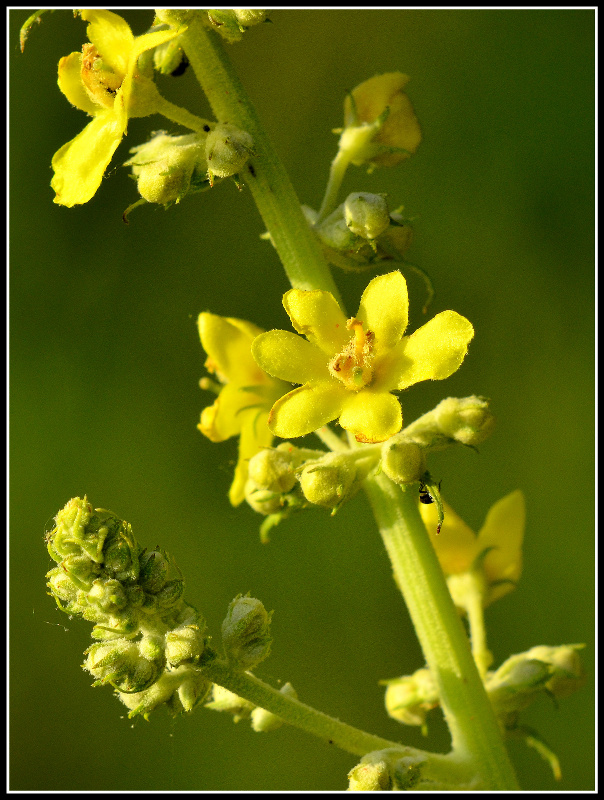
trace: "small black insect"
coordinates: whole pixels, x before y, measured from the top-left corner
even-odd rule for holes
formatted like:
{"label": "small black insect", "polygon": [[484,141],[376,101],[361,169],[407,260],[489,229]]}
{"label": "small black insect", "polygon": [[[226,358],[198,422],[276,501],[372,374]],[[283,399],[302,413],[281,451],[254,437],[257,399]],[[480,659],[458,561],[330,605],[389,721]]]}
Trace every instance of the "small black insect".
{"label": "small black insect", "polygon": [[426,504],[430,504],[434,503],[434,499],[427,488],[424,483],[420,483],[419,488],[419,499],[421,503]]}

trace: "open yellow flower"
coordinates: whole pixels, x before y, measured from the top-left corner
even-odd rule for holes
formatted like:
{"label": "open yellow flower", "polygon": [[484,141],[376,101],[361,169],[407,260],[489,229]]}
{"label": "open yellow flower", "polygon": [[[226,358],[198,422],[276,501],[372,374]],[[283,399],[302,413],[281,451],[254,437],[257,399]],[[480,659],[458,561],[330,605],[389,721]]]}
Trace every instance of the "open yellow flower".
{"label": "open yellow flower", "polygon": [[436,535],[437,511],[434,505],[420,505],[420,510],[443,570],[446,576],[460,575],[478,569],[484,574],[487,592],[483,598],[484,607],[513,590],[519,579],[522,571],[522,547],[525,525],[525,506],[524,495],[519,489],[499,500],[492,506],[477,536],[445,501],[445,515],[440,534]]}
{"label": "open yellow flower", "polygon": [[239,457],[229,495],[232,505],[239,505],[244,499],[244,489],[248,474],[248,462],[258,451],[272,445],[273,435],[266,424],[270,409],[277,398],[287,391],[289,386],[269,376],[258,367],[251,354],[251,342],[264,331],[251,323],[235,318],[226,318],[205,312],[198,316],[198,327],[202,345],[208,355],[205,365],[209,372],[214,373],[223,385],[214,404],[205,408],[202,412],[198,429],[213,442],[221,442],[233,436],[239,435]]}
{"label": "open yellow flower", "polygon": [[89,22],[87,33],[90,42],[84,45],[81,52],[75,52],[59,60],[58,85],[70,103],[93,117],[92,121],[72,140],[58,150],[51,161],[55,174],[50,184],[57,194],[53,202],[70,207],[84,203],[91,199],[99,187],[104,173],[126,130],[129,117],[146,116],[155,112],[159,94],[152,80],[137,73],[137,60],[142,53],[177,36],[182,31],[173,29],[154,32],[135,37],[124,19],[110,10],[80,10],[81,18]]}
{"label": "open yellow flower", "polygon": [[347,320],[332,294],[326,291],[306,291],[293,289],[284,294],[283,303],[295,329],[307,339],[287,331],[273,330],[262,334],[253,342],[252,353],[258,364],[267,373],[288,382],[302,385],[279,399],[272,408],[268,424],[275,435],[285,438],[303,436],[336,419],[361,442],[381,442],[397,433],[402,428],[402,414],[399,400],[390,392],[404,389],[422,380],[446,378],[458,369],[467,351],[467,346],[473,335],[473,328],[467,319],[452,311],[441,312],[410,336],[404,336],[408,320],[408,294],[404,277],[398,271],[374,278],[364,291],[356,317]]}

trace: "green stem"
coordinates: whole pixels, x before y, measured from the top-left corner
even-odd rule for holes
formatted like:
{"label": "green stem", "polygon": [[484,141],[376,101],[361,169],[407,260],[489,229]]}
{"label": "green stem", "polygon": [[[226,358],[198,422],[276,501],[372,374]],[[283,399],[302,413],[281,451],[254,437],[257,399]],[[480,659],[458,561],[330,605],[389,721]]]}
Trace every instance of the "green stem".
{"label": "green stem", "polygon": [[280,692],[249,673],[236,672],[225,662],[217,659],[204,665],[203,672],[209,679],[241,697],[277,715],[289,724],[336,745],[347,752],[360,756],[372,751],[387,748],[397,748],[401,750],[401,755],[418,755],[419,751],[365,732],[337,720],[295,699]]}
{"label": "green stem", "polygon": [[186,32],[182,34],[182,43],[194,71],[209,101],[216,118],[221,122],[229,122],[252,135],[256,154],[248,164],[246,179],[260,213],[282,262],[292,287],[305,290],[321,289],[331,292],[338,301],[339,293],[323,255],[321,247],[302,212],[300,204],[289,178],[271,143],[226,54],[220,36],[205,28],[199,18],[195,17],[189,23]]}
{"label": "green stem", "polygon": [[465,632],[448,590],[441,568],[419,512],[416,493],[410,489],[405,492],[382,474],[366,480],[366,490],[393,568],[395,580],[403,595],[429,667],[438,685],[441,704],[451,734],[453,751],[472,764],[477,775],[486,787],[496,790],[518,790],[516,778],[503,741],[499,727],[473,659]]}
{"label": "green stem", "polygon": [[156,105],[156,112],[170,120],[182,126],[190,129],[201,134],[209,126],[214,127],[215,123],[212,123],[191,113],[186,109],[178,106],[172,103],[160,95]]}
{"label": "green stem", "polygon": [[337,197],[347,169],[350,163],[350,155],[348,151],[339,149],[331,165],[329,177],[324,197],[315,225],[317,225],[325,219],[337,206]]}

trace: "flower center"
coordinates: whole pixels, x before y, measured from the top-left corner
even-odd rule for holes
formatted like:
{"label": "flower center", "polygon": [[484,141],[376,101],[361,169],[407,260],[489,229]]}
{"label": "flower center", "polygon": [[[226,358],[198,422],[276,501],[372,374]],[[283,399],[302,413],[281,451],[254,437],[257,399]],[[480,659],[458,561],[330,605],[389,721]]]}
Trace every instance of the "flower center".
{"label": "flower center", "polygon": [[374,355],[373,348],[374,332],[363,330],[363,323],[355,318],[347,320],[347,328],[353,332],[353,336],[343,350],[330,361],[328,367],[331,373],[343,383],[348,390],[358,391],[368,385],[373,379],[372,363]]}
{"label": "flower center", "polygon": [[82,59],[81,78],[87,93],[95,104],[108,108],[113,108],[116,93],[124,78],[107,68],[93,44],[85,44],[82,49]]}

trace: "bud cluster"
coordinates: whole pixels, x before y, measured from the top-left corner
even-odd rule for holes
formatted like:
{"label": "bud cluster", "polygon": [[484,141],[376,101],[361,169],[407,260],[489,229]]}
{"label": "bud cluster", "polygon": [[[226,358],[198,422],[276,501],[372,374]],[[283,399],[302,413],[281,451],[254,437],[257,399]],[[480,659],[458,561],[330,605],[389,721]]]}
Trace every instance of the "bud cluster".
{"label": "bud cluster", "polygon": [[206,646],[205,623],[196,610],[182,599],[185,586],[180,573],[168,554],[158,550],[147,552],[136,542],[130,525],[108,510],[92,508],[85,497],[71,499],[55,518],[55,527],[46,536],[49,554],[59,565],[47,573],[48,586],[59,607],[70,615],[78,615],[96,624],[91,636],[98,641],[87,648],[84,666],[96,679],[93,686],[110,684],[130,711],[130,716],[147,713],[165,702],[171,712],[189,711],[206,696],[211,686],[198,667]]}
{"label": "bud cluster", "polygon": [[374,447],[370,453],[361,450],[335,453],[299,448],[286,441],[273,448],[264,448],[250,459],[246,489],[246,500],[254,510],[272,519],[274,525],[293,511],[315,505],[331,510],[332,514],[346,501],[352,498],[360,488],[363,480],[376,465],[379,453]]}

